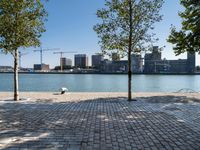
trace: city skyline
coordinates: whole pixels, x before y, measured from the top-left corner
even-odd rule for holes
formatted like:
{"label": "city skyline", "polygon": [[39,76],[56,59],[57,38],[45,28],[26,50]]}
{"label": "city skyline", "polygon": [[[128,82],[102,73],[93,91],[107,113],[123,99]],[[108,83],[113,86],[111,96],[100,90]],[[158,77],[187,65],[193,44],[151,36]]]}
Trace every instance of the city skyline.
{"label": "city skyline", "polygon": [[[97,9],[104,7],[104,1],[99,1],[85,0],[84,3],[80,0],[67,1],[61,0],[58,2],[54,1],[50,1],[44,5],[49,13],[48,20],[46,23],[46,33],[44,33],[41,39],[43,48],[60,48],[64,51],[76,51],[81,54],[87,54],[89,58],[89,65],[91,65],[91,55],[101,51],[98,42],[97,34],[93,31],[93,27],[98,21],[96,14]],[[160,40],[153,45],[157,45],[161,47],[165,45],[166,46],[163,52],[162,58],[173,59],[182,59],[186,58],[186,54],[181,55],[176,57],[172,49],[172,45],[166,42],[166,38],[168,37],[170,31],[171,23],[179,29],[181,24],[181,20],[177,12],[182,10],[182,8],[178,1],[170,0],[165,0],[161,13],[163,15],[163,19],[160,23],[156,23],[154,33],[155,31],[156,35]],[[37,49],[39,48],[28,48],[25,52],[29,53],[22,57],[22,67],[33,67],[33,64],[40,64],[40,57],[39,53],[35,53],[31,50]],[[45,64],[50,64],[50,68],[58,66],[60,61],[59,56],[52,54],[54,53],[50,51],[44,53],[43,59]],[[0,66],[6,66],[4,65],[13,66],[12,56],[0,54]],[[68,54],[63,56],[69,58],[74,62],[73,54]],[[197,61],[196,65],[200,65],[197,56]]]}

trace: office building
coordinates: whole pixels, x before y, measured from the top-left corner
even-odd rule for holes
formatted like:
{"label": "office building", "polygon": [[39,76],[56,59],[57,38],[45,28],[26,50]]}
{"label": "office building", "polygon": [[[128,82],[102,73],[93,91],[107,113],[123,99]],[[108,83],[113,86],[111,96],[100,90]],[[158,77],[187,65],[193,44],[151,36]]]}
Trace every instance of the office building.
{"label": "office building", "polygon": [[13,67],[9,66],[0,66],[0,71],[3,72],[12,72],[14,70]]}
{"label": "office building", "polygon": [[67,66],[71,67],[72,65],[72,60],[68,58],[63,58],[65,57],[61,58],[60,59],[60,66],[64,66],[63,67]]}
{"label": "office building", "polygon": [[72,60],[68,58],[66,58],[66,66],[72,66]]}
{"label": "office building", "polygon": [[62,57],[61,59],[60,57],[60,66],[66,66],[66,58]]}
{"label": "office building", "polygon": [[74,58],[75,62],[75,67],[78,68],[87,68],[88,66],[88,58],[86,54],[78,54],[76,55],[75,56],[75,60]]}
{"label": "office building", "polygon": [[132,54],[131,57],[131,69],[133,73],[142,73],[143,71],[143,60],[141,55],[137,54]]}
{"label": "office building", "polygon": [[37,71],[49,71],[50,69],[48,64],[34,64],[34,70]]}
{"label": "office building", "polygon": [[104,58],[103,59],[103,55],[99,54],[95,54],[97,55],[92,55],[92,67],[99,69],[98,68],[100,67],[101,63],[102,62]]}
{"label": "office building", "polygon": [[187,72],[190,73],[194,73],[195,71],[196,62],[196,58],[195,53],[188,52],[187,55]]}
{"label": "office building", "polygon": [[127,60],[115,61],[104,60],[104,62],[103,60],[100,67],[100,71],[106,73],[127,73],[128,71],[128,62]]}
{"label": "office building", "polygon": [[144,72],[147,73],[153,73],[157,72],[156,67],[155,65],[160,64],[161,59],[162,61],[161,56],[161,52],[159,51],[159,47],[157,46],[153,46],[153,49],[151,53],[149,53],[145,54],[144,59]]}
{"label": "office building", "polygon": [[[128,60],[113,61],[105,60],[101,62],[100,69],[101,72],[110,73],[127,73],[128,71]],[[131,67],[132,73],[141,73],[143,70],[143,63],[141,55],[133,54],[131,57],[132,61],[131,62]]]}
{"label": "office building", "polygon": [[144,61],[144,72],[147,73],[151,73],[155,72],[155,66],[156,62],[161,61],[161,51],[160,53],[159,48],[158,46],[154,46],[152,52],[150,53],[145,54]]}
{"label": "office building", "polygon": [[170,60],[163,59],[165,60],[160,60],[154,61],[149,63],[149,65],[151,69],[148,69],[149,72],[144,72],[147,73],[187,73],[187,59]]}
{"label": "office building", "polygon": [[194,73],[195,71],[195,54],[193,53],[187,53],[187,59],[169,60],[163,59],[162,61],[161,57],[161,53],[158,49],[158,47],[154,47],[152,53],[149,53],[145,55],[144,64],[144,73]]}

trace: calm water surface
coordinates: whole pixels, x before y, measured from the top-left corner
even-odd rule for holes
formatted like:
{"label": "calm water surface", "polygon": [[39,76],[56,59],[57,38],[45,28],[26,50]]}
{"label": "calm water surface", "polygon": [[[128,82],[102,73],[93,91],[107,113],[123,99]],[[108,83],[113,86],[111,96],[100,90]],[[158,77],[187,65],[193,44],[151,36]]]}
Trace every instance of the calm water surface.
{"label": "calm water surface", "polygon": [[[72,74],[20,74],[19,79],[20,87],[20,91],[40,91],[44,92],[47,91],[51,92],[58,91],[59,88],[63,87],[67,87],[70,91],[75,92],[127,92],[127,75],[90,75],[76,74],[78,75]],[[192,89],[196,91],[200,91],[200,75],[133,75],[132,87],[134,92],[175,92],[183,88],[187,88]],[[0,74],[0,91],[13,91],[13,74]]]}

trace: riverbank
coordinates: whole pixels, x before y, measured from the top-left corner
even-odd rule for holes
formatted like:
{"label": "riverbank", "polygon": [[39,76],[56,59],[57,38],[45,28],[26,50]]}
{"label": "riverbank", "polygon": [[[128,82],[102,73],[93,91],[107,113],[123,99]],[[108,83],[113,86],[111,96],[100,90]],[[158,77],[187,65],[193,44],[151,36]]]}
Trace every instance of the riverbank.
{"label": "riverbank", "polygon": [[[40,100],[56,102],[67,101],[78,101],[90,99],[109,98],[118,98],[120,97],[126,99],[127,97],[127,93],[125,92],[66,92],[68,93],[62,95],[58,92],[20,92],[20,98],[23,100],[30,100],[35,101]],[[200,102],[200,93],[169,93],[157,92],[149,93],[151,92],[147,92],[143,93],[133,93],[132,95],[134,99],[143,100],[147,100],[153,102],[179,102]],[[0,92],[0,100],[12,100],[13,96],[13,92]]]}

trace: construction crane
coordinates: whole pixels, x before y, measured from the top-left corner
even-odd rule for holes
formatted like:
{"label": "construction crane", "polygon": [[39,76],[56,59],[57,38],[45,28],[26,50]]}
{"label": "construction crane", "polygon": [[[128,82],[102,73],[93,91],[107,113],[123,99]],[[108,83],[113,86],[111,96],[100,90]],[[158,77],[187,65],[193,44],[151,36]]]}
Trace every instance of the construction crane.
{"label": "construction crane", "polygon": [[63,54],[68,53],[78,53],[75,51],[68,51],[70,52],[66,51],[62,51],[58,52],[54,52],[53,54],[60,54],[60,70],[62,73],[63,69],[63,65],[61,61],[61,58],[63,58]]}
{"label": "construction crane", "polygon": [[43,63],[43,52],[46,51],[50,51],[61,50],[58,48],[46,49],[42,49],[42,48],[38,50],[32,50],[35,52],[40,52],[40,60],[41,66]]}
{"label": "construction crane", "polygon": [[[21,68],[21,60],[22,56],[29,54],[27,53],[22,53],[20,50],[19,53],[19,68]],[[0,49],[0,54],[5,54],[2,49],[1,51]]]}
{"label": "construction crane", "polygon": [[29,54],[27,53],[22,53],[20,50],[19,53],[19,68],[21,68],[21,60],[22,56]]}

